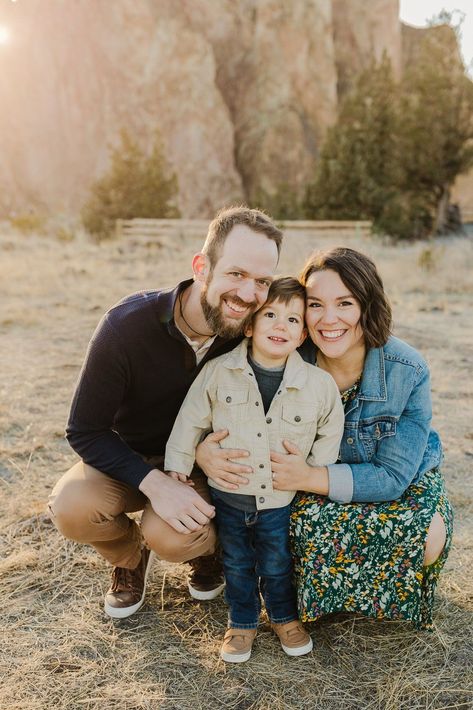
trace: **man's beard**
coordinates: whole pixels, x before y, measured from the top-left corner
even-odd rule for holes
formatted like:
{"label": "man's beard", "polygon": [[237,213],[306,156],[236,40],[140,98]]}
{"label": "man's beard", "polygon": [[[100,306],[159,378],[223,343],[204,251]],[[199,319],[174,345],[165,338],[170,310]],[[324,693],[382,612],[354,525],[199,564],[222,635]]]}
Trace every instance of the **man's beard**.
{"label": "man's beard", "polygon": [[257,308],[257,302],[249,304],[244,302],[236,296],[232,296],[232,301],[245,307],[250,306],[251,312],[244,318],[240,320],[225,319],[222,313],[223,296],[220,298],[219,306],[212,306],[207,299],[207,283],[202,290],[200,296],[201,307],[208,325],[212,332],[225,339],[231,339],[243,335],[246,329],[252,322],[253,315]]}

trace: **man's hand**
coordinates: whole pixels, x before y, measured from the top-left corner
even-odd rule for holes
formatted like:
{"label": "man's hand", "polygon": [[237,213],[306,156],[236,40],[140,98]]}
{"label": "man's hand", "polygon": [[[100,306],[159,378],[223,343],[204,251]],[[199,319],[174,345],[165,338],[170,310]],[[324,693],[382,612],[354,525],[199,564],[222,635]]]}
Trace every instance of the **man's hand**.
{"label": "man's hand", "polygon": [[187,534],[201,529],[215,516],[215,507],[209,504],[189,485],[175,480],[158,469],[152,469],[142,481],[139,488],[150,500],[154,512],[179,533]]}
{"label": "man's hand", "polygon": [[236,490],[242,485],[248,484],[249,479],[240,474],[250,474],[254,470],[249,466],[237,463],[235,463],[230,459],[246,457],[249,456],[249,452],[245,450],[231,449],[225,449],[220,447],[220,442],[228,436],[228,430],[219,430],[208,435],[196,448],[196,462],[208,477],[217,483],[223,488],[230,490]]}

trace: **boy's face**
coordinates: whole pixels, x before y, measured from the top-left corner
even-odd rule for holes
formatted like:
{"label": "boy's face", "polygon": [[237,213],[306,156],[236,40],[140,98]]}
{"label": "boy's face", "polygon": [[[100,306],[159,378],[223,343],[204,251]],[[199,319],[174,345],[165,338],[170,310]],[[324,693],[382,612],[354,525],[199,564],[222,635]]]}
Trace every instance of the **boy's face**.
{"label": "boy's face", "polygon": [[264,367],[271,368],[279,367],[284,365],[290,353],[294,351],[304,340],[306,336],[306,332],[304,320],[305,303],[300,297],[294,297],[286,304],[278,300],[265,304],[254,316],[251,325],[246,328],[245,335],[252,338],[251,349],[252,357],[256,362]]}

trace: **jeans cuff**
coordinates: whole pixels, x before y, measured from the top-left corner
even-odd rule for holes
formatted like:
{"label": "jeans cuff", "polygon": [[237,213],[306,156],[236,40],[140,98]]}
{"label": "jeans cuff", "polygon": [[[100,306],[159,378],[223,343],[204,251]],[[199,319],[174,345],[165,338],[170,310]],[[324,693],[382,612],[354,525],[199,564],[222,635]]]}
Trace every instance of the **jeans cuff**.
{"label": "jeans cuff", "polygon": [[271,623],[275,624],[279,624],[286,623],[296,620],[300,620],[297,614],[296,615],[292,615],[279,619],[270,618]]}
{"label": "jeans cuff", "polygon": [[256,629],[258,625],[257,621],[253,623],[236,623],[230,620],[229,619],[227,628],[240,629]]}

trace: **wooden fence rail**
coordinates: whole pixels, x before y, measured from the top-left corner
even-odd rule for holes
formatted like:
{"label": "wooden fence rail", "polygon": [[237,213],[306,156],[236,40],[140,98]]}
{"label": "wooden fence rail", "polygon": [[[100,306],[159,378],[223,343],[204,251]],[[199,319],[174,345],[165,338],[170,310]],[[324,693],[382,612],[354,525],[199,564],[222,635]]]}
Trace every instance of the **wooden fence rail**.
{"label": "wooden fence rail", "polygon": [[[208,231],[209,220],[191,219],[150,219],[136,218],[136,219],[116,221],[116,236],[120,238],[146,239],[150,241],[155,238],[183,235],[200,235],[204,237]],[[302,231],[316,233],[322,237],[325,233],[328,237],[338,231],[344,235],[362,236],[370,233],[372,223],[368,221],[329,221],[287,220],[276,223],[286,232],[298,232]]]}

